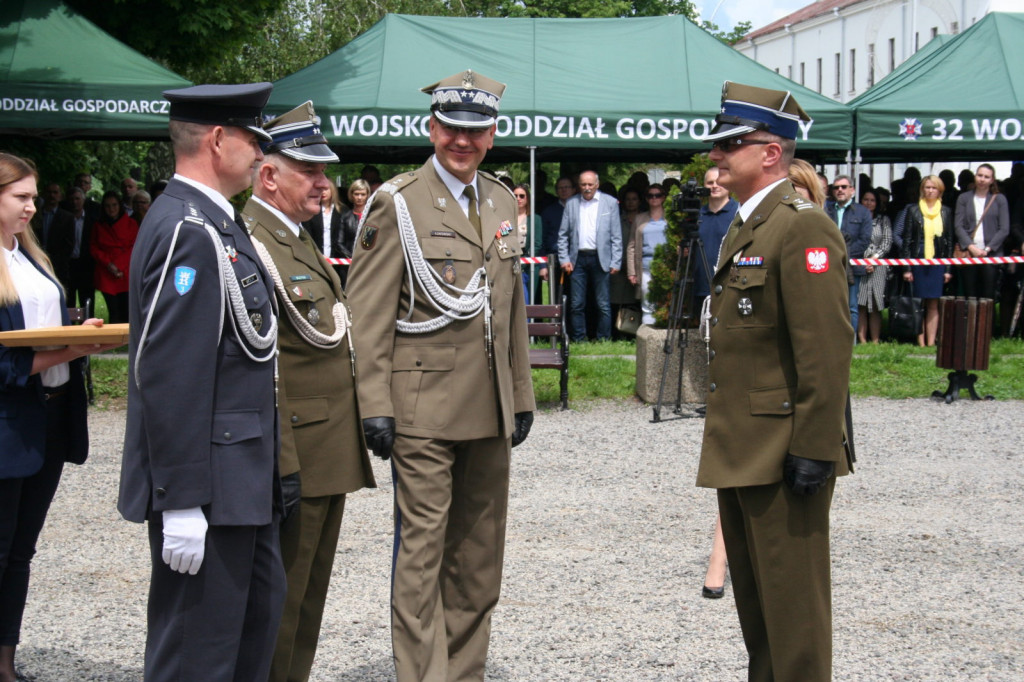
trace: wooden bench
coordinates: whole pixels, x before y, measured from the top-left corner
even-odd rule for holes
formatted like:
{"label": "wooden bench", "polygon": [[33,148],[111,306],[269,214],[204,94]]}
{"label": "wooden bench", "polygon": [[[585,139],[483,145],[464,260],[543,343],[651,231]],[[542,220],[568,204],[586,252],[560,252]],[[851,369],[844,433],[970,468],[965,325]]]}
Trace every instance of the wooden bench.
{"label": "wooden bench", "polygon": [[528,336],[549,339],[550,343],[549,348],[531,348],[529,352],[531,369],[557,369],[560,373],[560,398],[563,410],[568,410],[569,343],[566,325],[566,298],[562,297],[561,305],[526,305],[526,313],[528,324]]}

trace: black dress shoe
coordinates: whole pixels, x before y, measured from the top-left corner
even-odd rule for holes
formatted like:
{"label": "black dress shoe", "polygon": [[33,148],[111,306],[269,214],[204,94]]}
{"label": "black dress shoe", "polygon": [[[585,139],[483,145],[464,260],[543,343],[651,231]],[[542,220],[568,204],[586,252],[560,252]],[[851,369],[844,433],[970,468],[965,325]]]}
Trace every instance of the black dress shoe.
{"label": "black dress shoe", "polygon": [[724,585],[717,588],[712,588],[705,585],[702,588],[702,597],[709,599],[721,599],[724,595]]}

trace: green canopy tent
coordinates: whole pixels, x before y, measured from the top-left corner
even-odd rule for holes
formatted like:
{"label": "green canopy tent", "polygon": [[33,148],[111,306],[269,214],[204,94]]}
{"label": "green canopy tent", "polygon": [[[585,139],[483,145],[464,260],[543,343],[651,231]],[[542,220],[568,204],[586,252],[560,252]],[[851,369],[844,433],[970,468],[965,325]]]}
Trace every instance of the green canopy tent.
{"label": "green canopy tent", "polygon": [[1014,159],[1024,157],[1024,72],[1019,66],[1024,63],[1024,13],[990,13],[964,32],[923,55],[918,53],[873,87],[849,103],[856,115],[856,146],[863,162],[876,162],[937,159],[946,160]]}
{"label": "green canopy tent", "polygon": [[168,104],[160,94],[166,89],[190,86],[190,82],[129,48],[72,11],[59,0],[3,0],[0,4],[0,135],[92,138],[148,139],[167,138]]}
{"label": "green canopy tent", "polygon": [[798,85],[730,48],[681,16],[626,19],[507,19],[422,17],[391,14],[335,53],[276,82],[267,111],[277,114],[311,99],[322,119],[322,129],[333,147],[348,161],[367,159],[397,161],[422,160],[428,141],[428,96],[419,92],[420,87],[469,67],[507,84],[491,160],[525,157],[532,146],[540,158],[628,160],[681,160],[710,147],[701,141],[718,109],[724,79],[791,91],[815,120],[799,143],[800,155],[843,160],[848,154],[852,143],[851,114],[846,106]]}

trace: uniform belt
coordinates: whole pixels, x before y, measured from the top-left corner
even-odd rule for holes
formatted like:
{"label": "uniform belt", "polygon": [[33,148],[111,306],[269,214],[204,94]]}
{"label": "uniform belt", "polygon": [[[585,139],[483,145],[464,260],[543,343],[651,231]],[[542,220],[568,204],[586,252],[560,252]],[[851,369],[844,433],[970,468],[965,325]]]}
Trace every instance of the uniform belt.
{"label": "uniform belt", "polygon": [[595,249],[579,249],[577,254],[584,255],[595,255],[597,254],[597,250]]}
{"label": "uniform belt", "polygon": [[67,383],[57,387],[43,387],[44,400],[48,401],[61,396],[67,394],[69,384]]}

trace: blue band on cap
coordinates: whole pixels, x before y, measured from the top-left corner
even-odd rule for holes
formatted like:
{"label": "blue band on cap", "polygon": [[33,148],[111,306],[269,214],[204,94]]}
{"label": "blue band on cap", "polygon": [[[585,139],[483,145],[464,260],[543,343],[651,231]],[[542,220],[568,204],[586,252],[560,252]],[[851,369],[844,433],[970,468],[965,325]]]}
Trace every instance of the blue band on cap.
{"label": "blue band on cap", "polygon": [[723,102],[721,112],[723,117],[732,116],[762,125],[745,124],[757,128],[764,129],[768,132],[789,139],[796,139],[799,131],[799,123],[797,119],[784,115],[779,112],[746,103],[733,100]]}

